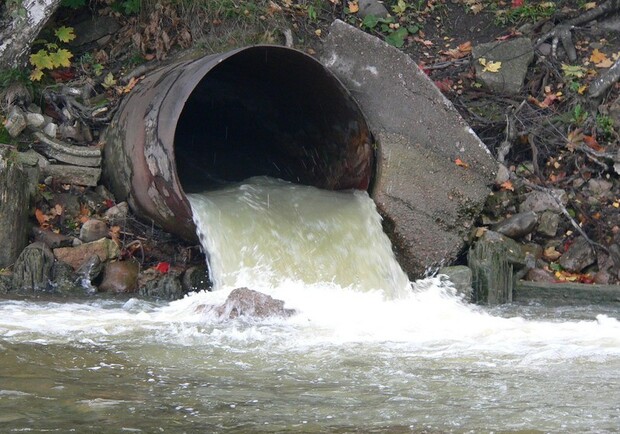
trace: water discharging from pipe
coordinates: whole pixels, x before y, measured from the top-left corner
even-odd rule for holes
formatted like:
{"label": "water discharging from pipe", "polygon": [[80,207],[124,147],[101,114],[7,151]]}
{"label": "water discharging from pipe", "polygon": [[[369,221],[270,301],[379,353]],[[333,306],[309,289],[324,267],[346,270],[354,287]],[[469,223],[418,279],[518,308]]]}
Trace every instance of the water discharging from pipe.
{"label": "water discharging from pipe", "polygon": [[409,289],[409,280],[395,259],[389,240],[382,230],[381,219],[372,200],[365,191],[354,190],[339,192],[324,190],[309,186],[299,185],[268,177],[255,177],[238,184],[215,191],[188,195],[204,252],[208,252],[209,269],[216,289],[242,287],[261,289],[277,286],[284,281],[300,281],[306,284],[320,284],[331,283],[339,287],[365,291],[379,290],[389,298],[404,296]]}
{"label": "water discharging from pipe", "polygon": [[[103,426],[110,432],[491,432],[617,432],[620,397],[620,328],[617,306],[590,306],[585,308],[509,307],[488,312],[463,303],[440,278],[417,281],[403,294],[408,284],[395,264],[371,201],[364,192],[334,193],[260,177],[226,189],[192,197],[199,225],[209,224],[206,240],[218,289],[168,303],[95,299],[61,303],[38,300],[0,300],[0,431],[100,432]],[[222,319],[202,306],[223,304],[232,286],[245,284],[282,300],[298,313],[290,317]]]}

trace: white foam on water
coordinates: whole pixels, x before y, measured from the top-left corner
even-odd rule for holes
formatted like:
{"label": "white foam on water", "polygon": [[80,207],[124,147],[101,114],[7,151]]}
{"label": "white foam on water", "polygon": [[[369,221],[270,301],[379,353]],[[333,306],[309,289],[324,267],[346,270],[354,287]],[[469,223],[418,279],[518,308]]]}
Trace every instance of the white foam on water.
{"label": "white foam on water", "polygon": [[[462,301],[448,282],[438,277],[421,280],[410,285],[395,260],[371,199],[364,193],[331,193],[261,178],[251,185],[235,187],[240,195],[236,200],[223,191],[191,203],[195,208],[208,207],[197,211],[202,237],[211,256],[211,269],[219,281],[217,291],[190,294],[184,299],[162,304],[133,299],[126,302],[93,299],[75,303],[7,300],[0,302],[0,340],[11,342],[82,342],[94,344],[111,342],[150,342],[174,345],[224,346],[276,353],[323,348],[337,349],[359,345],[397,354],[405,352],[424,357],[477,357],[482,354],[498,357],[509,356],[527,364],[582,358],[620,357],[620,322],[615,318],[594,313],[590,319],[578,321],[548,321],[498,317]],[[285,308],[295,309],[296,314],[287,318],[275,317],[258,320],[243,318],[232,320],[221,319],[204,307],[222,304],[231,290],[238,286],[247,286],[285,301]],[[284,213],[284,217],[271,215],[274,210]],[[282,197],[273,188],[286,191]],[[246,216],[254,209],[259,215]],[[347,221],[350,229],[342,229]],[[226,210],[232,204],[239,207]]]}

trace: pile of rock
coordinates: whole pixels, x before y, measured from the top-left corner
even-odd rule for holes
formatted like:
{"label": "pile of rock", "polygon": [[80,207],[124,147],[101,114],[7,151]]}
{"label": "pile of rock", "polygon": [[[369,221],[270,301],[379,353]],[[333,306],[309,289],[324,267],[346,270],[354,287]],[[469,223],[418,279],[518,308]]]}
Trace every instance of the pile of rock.
{"label": "pile of rock", "polygon": [[[100,183],[102,155],[100,145],[88,145],[96,139],[89,126],[77,119],[59,124],[31,103],[26,110],[15,104],[8,111],[5,128],[12,137],[29,137],[32,145],[21,151],[15,147],[0,144],[0,193],[3,199],[0,205],[0,218],[5,228],[0,234],[0,243],[5,247],[0,254],[0,293],[12,291],[27,292],[42,291],[76,295],[95,292],[134,293],[168,299],[180,298],[189,291],[208,289],[209,281],[203,259],[199,265],[183,264],[179,266],[141,269],[144,264],[135,259],[131,245],[142,248],[142,241],[120,240],[112,228],[125,227],[132,218],[126,202],[116,204],[111,194]],[[31,219],[36,200],[41,201],[41,188],[50,196],[44,201],[58,208],[56,220],[76,223],[71,235],[54,231],[47,222],[51,214],[37,216],[38,221]],[[65,119],[71,118],[67,112]]]}

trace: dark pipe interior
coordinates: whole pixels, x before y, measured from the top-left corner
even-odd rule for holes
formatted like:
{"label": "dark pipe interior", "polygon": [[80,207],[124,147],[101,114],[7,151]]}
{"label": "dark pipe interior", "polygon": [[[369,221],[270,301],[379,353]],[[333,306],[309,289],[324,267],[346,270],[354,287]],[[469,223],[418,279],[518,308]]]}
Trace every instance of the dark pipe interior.
{"label": "dark pipe interior", "polygon": [[251,47],[229,57],[210,70],[192,92],[178,121],[175,134],[175,156],[178,176],[183,189],[188,193],[216,188],[223,184],[240,181],[252,176],[267,175],[299,183],[330,189],[368,189],[372,180],[374,157],[371,135],[361,112],[346,90],[320,63],[300,52],[280,47]]}

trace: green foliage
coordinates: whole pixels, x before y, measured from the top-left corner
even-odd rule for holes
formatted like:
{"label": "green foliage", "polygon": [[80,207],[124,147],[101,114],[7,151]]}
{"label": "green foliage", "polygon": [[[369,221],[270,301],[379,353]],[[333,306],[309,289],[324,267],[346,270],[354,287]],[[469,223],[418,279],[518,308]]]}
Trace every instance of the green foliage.
{"label": "green foliage", "polygon": [[496,21],[499,25],[520,24],[527,22],[535,23],[541,20],[550,18],[556,12],[557,8],[556,2],[546,1],[547,2],[530,3],[524,2],[524,5],[518,7],[499,10],[496,11]]}
{"label": "green foliage", "polygon": [[603,136],[604,138],[609,139],[613,137],[615,131],[614,128],[614,123],[612,118],[607,115],[598,114],[595,119],[598,130]]}
{"label": "green foliage", "polygon": [[[70,51],[65,48],[61,48],[57,43],[43,40],[37,41],[32,45],[42,44],[43,48],[39,49],[36,53],[31,54],[29,60],[34,69],[29,77],[33,81],[41,81],[45,70],[52,70],[58,68],[71,66],[71,59],[73,55]],[[54,34],[59,43],[66,43],[71,41],[76,38],[73,28],[63,26],[55,29]]]}
{"label": "green foliage", "polygon": [[117,0],[111,4],[111,8],[115,11],[123,14],[128,16],[133,15],[139,13],[142,7],[142,0]]}
{"label": "green foliage", "polygon": [[573,109],[572,113],[572,117],[571,119],[572,123],[578,126],[581,126],[585,122],[588,117],[588,113],[587,112],[581,105],[582,104],[577,104]]}
{"label": "green foliage", "polygon": [[[3,122],[0,122],[0,143],[3,143],[8,144],[12,143],[14,139],[12,138],[6,129],[3,124]],[[0,115],[0,121],[2,121],[2,117]]]}
{"label": "green foliage", "polygon": [[373,15],[367,15],[362,22],[362,27],[367,30],[373,31],[382,34],[384,37],[386,42],[398,48],[402,48],[406,41],[407,37],[418,32],[420,27],[416,24],[412,24],[406,27],[397,22],[392,16],[385,18],[380,18]]}

